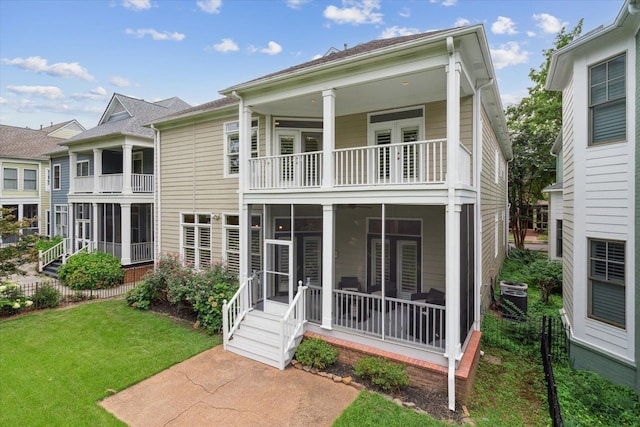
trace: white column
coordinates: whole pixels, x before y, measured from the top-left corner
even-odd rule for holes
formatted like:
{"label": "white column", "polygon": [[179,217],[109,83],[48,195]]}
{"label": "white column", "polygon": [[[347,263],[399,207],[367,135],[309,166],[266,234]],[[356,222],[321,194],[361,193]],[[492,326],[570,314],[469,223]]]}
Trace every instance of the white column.
{"label": "white column", "polygon": [[122,194],[129,195],[133,194],[132,189],[131,183],[132,179],[132,145],[128,144],[124,144],[122,147],[123,151],[123,183]]}
{"label": "white column", "polygon": [[328,188],[332,187],[334,182],[333,169],[333,152],[335,148],[335,91],[332,89],[322,91],[323,101],[323,147],[322,188]]}
{"label": "white column", "polygon": [[332,294],[335,277],[334,271],[335,259],[335,236],[334,231],[335,213],[333,204],[323,205],[323,232],[322,255],[322,322],[321,327],[324,329],[332,329]]}
{"label": "white column", "polygon": [[446,68],[447,76],[447,174],[448,200],[446,212],[446,298],[445,306],[446,312],[446,341],[445,356],[448,360],[448,401],[450,410],[455,410],[455,371],[457,362],[461,357],[460,335],[459,330],[460,304],[460,219],[461,205],[456,203],[456,184],[458,180],[457,160],[458,147],[460,140],[460,65],[458,61],[458,55],[453,49],[453,42],[450,37],[446,42],[450,48],[449,63]]}
{"label": "white column", "polygon": [[250,253],[251,225],[249,208],[244,199],[244,193],[248,187],[249,178],[250,174],[249,163],[251,147],[251,124],[252,112],[250,108],[245,106],[241,99],[239,109],[239,145],[240,166],[238,187],[239,189],[239,207],[240,257],[240,267],[239,282],[244,283],[250,275]]}
{"label": "white column", "polygon": [[100,183],[100,177],[102,174],[102,149],[96,148],[93,151],[93,163],[94,175],[93,194],[97,194],[101,192]]}
{"label": "white column", "polygon": [[121,264],[126,265],[131,264],[131,203],[121,203]]}
{"label": "white column", "polygon": [[68,206],[67,219],[67,236],[64,236],[69,239],[68,252],[72,253],[75,252],[75,220],[73,204],[69,202]]}
{"label": "white column", "polygon": [[73,152],[69,152],[69,194],[73,194],[75,191],[75,184],[77,157],[77,153]]}
{"label": "white column", "polygon": [[92,218],[91,216],[92,222],[92,241],[95,249],[97,249],[98,240],[99,234],[99,222],[98,207],[98,203],[94,202],[92,204]]}

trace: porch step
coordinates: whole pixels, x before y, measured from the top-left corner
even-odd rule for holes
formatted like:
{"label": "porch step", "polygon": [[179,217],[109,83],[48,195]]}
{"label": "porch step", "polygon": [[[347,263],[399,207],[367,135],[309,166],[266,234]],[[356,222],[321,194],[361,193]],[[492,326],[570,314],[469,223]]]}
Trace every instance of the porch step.
{"label": "porch step", "polygon": [[253,310],[248,313],[242,321],[239,327],[227,344],[227,350],[259,362],[281,369],[291,361],[294,351],[289,352],[284,359],[284,363],[281,367],[280,343],[281,323],[281,317],[269,314],[259,311]]}
{"label": "porch step", "polygon": [[42,273],[49,277],[58,278],[57,269],[62,265],[62,261],[58,259],[49,264],[43,269]]}

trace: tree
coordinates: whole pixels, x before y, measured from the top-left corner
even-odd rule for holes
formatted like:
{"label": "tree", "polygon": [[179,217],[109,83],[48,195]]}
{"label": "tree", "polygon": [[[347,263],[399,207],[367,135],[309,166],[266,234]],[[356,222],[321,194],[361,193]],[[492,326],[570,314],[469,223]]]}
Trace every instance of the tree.
{"label": "tree", "polygon": [[10,245],[0,248],[0,277],[14,273],[16,270],[16,261],[20,259],[24,254],[28,252],[26,241],[31,241],[33,236],[24,236],[18,233],[21,229],[29,227],[30,222],[34,219],[27,219],[17,220],[14,209],[3,207],[0,210],[0,235],[4,239],[13,235],[18,235],[18,240],[15,245]]}
{"label": "tree", "polygon": [[564,28],[556,35],[553,49],[543,50],[544,60],[539,69],[530,69],[529,77],[533,84],[528,90],[528,96],[522,99],[519,104],[508,107],[506,111],[507,124],[510,131],[513,151],[513,159],[509,167],[509,196],[511,227],[516,247],[523,250],[528,221],[531,220],[532,207],[542,196],[542,190],[555,179],[555,161],[550,152],[552,146],[562,126],[562,93],[544,90],[552,54],[566,45],[581,33],[583,21],[581,19],[574,29],[567,33]]}

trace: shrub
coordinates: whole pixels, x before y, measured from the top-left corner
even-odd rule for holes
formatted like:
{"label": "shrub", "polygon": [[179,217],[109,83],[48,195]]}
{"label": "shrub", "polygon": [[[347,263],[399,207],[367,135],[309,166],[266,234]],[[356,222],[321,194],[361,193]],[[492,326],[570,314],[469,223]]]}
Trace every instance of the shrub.
{"label": "shrub", "polygon": [[226,283],[215,283],[207,279],[206,274],[202,274],[197,276],[194,280],[194,290],[193,309],[197,316],[199,326],[211,334],[217,333],[221,330],[223,325],[222,311],[224,299],[229,301],[238,289],[237,285]]}
{"label": "shrub", "polygon": [[62,265],[58,270],[58,275],[63,284],[74,290],[92,290],[109,288],[120,284],[124,276],[124,271],[121,266],[118,258],[109,254],[94,251],[90,253],[82,252],[73,256],[68,259],[67,263]]}
{"label": "shrub", "polygon": [[549,300],[549,296],[553,290],[562,287],[562,263],[555,260],[541,259],[535,261],[528,266],[528,274],[530,283],[537,286],[540,290],[541,294],[541,299],[543,303],[548,304]]}
{"label": "shrub", "polygon": [[33,303],[33,301],[25,297],[23,290],[16,284],[8,281],[2,283],[0,286],[0,314],[5,315],[13,314],[25,307],[30,307]]}
{"label": "shrub", "polygon": [[37,251],[45,251],[62,242],[62,237],[58,236],[57,236],[50,239],[46,238],[41,238],[35,243],[35,247]]}
{"label": "shrub", "polygon": [[336,361],[339,353],[337,349],[333,347],[325,341],[319,338],[304,339],[296,351],[296,359],[304,365],[320,369],[324,369],[328,366],[333,365]]}
{"label": "shrub", "polygon": [[53,286],[49,283],[44,283],[37,287],[36,291],[32,297],[33,302],[35,303],[37,308],[52,308],[57,307],[60,303],[62,296],[59,290],[58,290]]}
{"label": "shrub", "polygon": [[354,366],[354,372],[357,376],[368,379],[374,384],[386,391],[396,389],[401,386],[409,384],[408,378],[405,369],[404,365],[391,362],[385,359],[377,357],[367,356],[360,359]]}

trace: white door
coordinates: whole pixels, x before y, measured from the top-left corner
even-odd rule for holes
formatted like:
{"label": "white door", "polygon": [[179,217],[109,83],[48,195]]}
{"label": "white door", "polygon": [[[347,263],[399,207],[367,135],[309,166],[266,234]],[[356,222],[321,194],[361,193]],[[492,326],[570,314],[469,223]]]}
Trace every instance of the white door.
{"label": "white door", "polygon": [[90,244],[91,242],[91,221],[88,219],[77,219],[76,222],[76,251]]}
{"label": "white door", "polygon": [[[372,239],[371,244],[371,269],[370,273],[371,277],[371,286],[382,286],[382,239],[376,238],[378,239]],[[385,289],[392,285],[390,279],[390,263],[389,244],[389,240],[386,238],[385,243],[384,272],[385,282]]]}
{"label": "white door", "polygon": [[313,286],[321,286],[320,282],[322,265],[321,260],[321,237],[317,236],[303,236],[303,277],[299,279],[306,285],[307,283]]}
{"label": "white door", "polygon": [[409,299],[412,293],[417,293],[418,271],[418,247],[416,241],[400,240],[397,243],[397,264],[396,268],[397,272],[398,298]]}
{"label": "white door", "polygon": [[292,274],[293,270],[293,245],[291,241],[284,240],[264,239],[264,247],[265,261],[263,282],[264,290],[264,311],[267,313],[280,315],[285,313],[290,303],[295,295],[294,290]]}
{"label": "white door", "polygon": [[294,186],[294,180],[296,175],[295,170],[295,158],[294,153],[299,152],[300,138],[300,134],[296,131],[278,131],[276,135],[277,141],[277,155],[280,156],[277,171],[276,170],[277,176],[278,187]]}
{"label": "white door", "polygon": [[420,171],[419,165],[420,161],[419,148],[413,144],[405,144],[419,141],[421,137],[421,124],[415,120],[404,120],[402,121],[381,123],[372,127],[372,144],[378,147],[376,155],[371,159],[374,163],[370,165],[374,182],[387,183],[411,182],[418,179]]}

